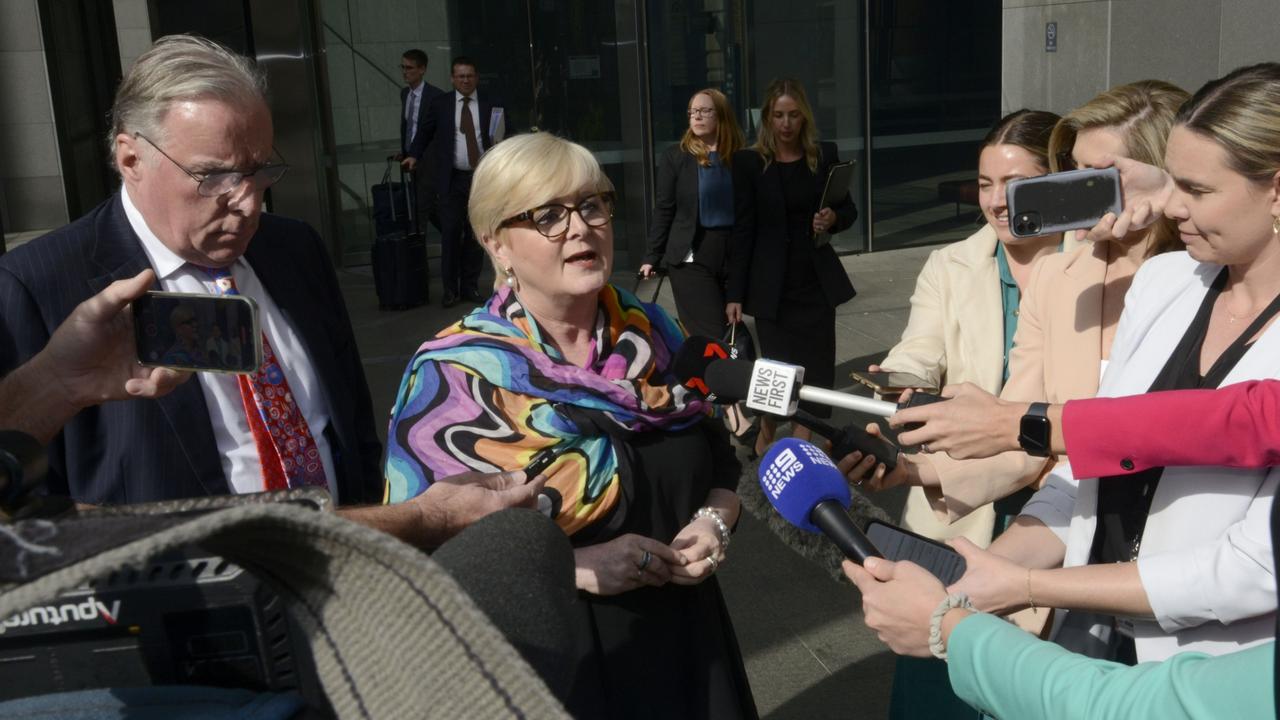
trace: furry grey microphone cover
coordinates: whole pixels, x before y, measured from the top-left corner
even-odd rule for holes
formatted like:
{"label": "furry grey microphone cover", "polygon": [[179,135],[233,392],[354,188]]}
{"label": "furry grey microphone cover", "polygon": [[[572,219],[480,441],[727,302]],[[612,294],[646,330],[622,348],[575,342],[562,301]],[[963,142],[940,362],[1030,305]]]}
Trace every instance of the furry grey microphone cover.
{"label": "furry grey microphone cover", "polygon": [[[790,524],[775,511],[760,486],[758,479],[759,466],[762,458],[749,460],[746,448],[734,445],[743,470],[737,491],[744,509],[760,520],[781,540],[799,554],[815,562],[826,570],[838,581],[848,582],[840,567],[845,555],[824,535],[807,532]],[[864,529],[870,520],[891,521],[887,513],[875,504],[856,488],[852,488],[852,502],[848,513],[860,529]]]}

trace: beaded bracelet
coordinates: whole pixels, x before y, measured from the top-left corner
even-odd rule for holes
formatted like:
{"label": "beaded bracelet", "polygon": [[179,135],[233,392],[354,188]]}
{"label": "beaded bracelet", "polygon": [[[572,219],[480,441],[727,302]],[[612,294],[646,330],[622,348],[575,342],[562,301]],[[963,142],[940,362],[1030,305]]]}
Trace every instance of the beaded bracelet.
{"label": "beaded bracelet", "polygon": [[948,594],[939,604],[931,616],[929,635],[930,651],[936,657],[943,660],[947,658],[946,646],[942,638],[941,624],[944,616],[952,609],[964,609],[977,613],[977,610],[966,593]]}
{"label": "beaded bracelet", "polygon": [[730,532],[728,526],[721,515],[719,511],[711,507],[704,506],[700,508],[695,512],[691,521],[701,518],[709,518],[714,524],[720,539],[720,552],[723,553],[727,550],[730,540]]}

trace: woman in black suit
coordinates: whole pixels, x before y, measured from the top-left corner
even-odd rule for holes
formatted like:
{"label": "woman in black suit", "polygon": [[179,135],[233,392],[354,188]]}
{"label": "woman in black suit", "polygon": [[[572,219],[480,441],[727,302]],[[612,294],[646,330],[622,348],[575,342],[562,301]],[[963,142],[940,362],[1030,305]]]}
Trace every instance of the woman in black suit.
{"label": "woman in black suit", "polygon": [[[730,323],[740,319],[744,311],[755,317],[760,356],[805,367],[805,383],[826,388],[834,385],[835,347],[835,308],[855,296],[854,288],[829,242],[815,248],[816,233],[836,233],[851,226],[858,214],[849,196],[819,208],[828,172],[838,160],[835,144],[818,141],[813,116],[802,86],[796,80],[776,80],[766,90],[757,142],[753,147],[734,154],[735,222],[731,241],[726,316]],[[773,440],[775,422],[763,416],[755,450],[759,454]],[[803,403],[805,409],[816,416],[830,417],[830,408]],[[809,440],[810,431],[797,425],[794,435]]]}
{"label": "woman in black suit", "polygon": [[650,277],[659,263],[668,269],[679,318],[690,334],[718,338],[724,334],[726,251],[734,221],[734,198],[730,170],[732,155],[745,144],[726,96],[717,89],[704,89],[693,95],[688,104],[688,127],[680,143],[667,149],[659,160],[655,215],[646,254],[639,273]]}

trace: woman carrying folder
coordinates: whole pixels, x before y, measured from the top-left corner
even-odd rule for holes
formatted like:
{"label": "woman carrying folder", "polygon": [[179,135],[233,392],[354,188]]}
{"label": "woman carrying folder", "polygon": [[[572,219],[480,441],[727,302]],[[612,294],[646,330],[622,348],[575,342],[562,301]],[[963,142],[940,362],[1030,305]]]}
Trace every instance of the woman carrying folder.
{"label": "woman carrying folder", "polygon": [[[834,383],[835,351],[835,308],[853,297],[856,292],[830,244],[814,242],[818,234],[839,232],[853,225],[858,213],[848,194],[820,207],[827,178],[838,157],[835,144],[818,141],[813,114],[801,84],[793,79],[775,80],[766,91],[756,145],[734,154],[732,166],[736,215],[730,247],[730,269],[726,297],[726,320],[737,323],[745,312],[755,317],[760,356],[805,367],[805,384],[830,388]],[[761,453],[773,440],[777,423],[763,416],[754,451]],[[830,408],[802,403],[805,410],[820,417],[830,417]],[[805,440],[811,436],[807,428],[795,427],[795,435]]]}

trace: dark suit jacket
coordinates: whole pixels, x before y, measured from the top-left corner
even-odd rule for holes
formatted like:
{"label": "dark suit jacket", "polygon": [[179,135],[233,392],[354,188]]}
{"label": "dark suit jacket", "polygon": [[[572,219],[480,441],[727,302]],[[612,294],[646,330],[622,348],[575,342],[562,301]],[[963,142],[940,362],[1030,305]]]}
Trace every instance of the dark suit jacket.
{"label": "dark suit jacket", "polygon": [[[436,190],[442,197],[448,192],[453,168],[454,139],[458,129],[455,123],[455,112],[457,105],[457,91],[450,90],[434,97],[430,103],[423,125],[419,132],[419,138],[425,137],[425,142],[429,143],[436,137],[434,157],[431,161]],[[503,103],[491,93],[481,89],[475,92],[479,97],[479,108],[481,147],[482,152],[492,147],[493,143],[490,133],[489,121],[494,108],[504,108]],[[512,119],[504,110],[505,135],[509,136],[517,132]]]}
{"label": "dark suit jacket", "polygon": [[[775,319],[781,301],[788,259],[786,212],[781,175],[775,162],[765,169],[763,156],[748,148],[734,154],[732,167],[735,199],[735,223],[730,245],[729,276],[725,301],[743,303],[745,313],[768,319]],[[856,293],[830,243],[814,250],[812,260],[824,294],[831,306],[835,307],[851,299]],[[813,200],[814,212],[818,212],[821,190],[831,166],[839,160],[834,143],[822,142],[816,176],[821,179]],[[857,217],[857,209],[847,194],[843,201],[832,205],[838,219],[830,232],[839,232],[851,226]]]}
{"label": "dark suit jacket", "polygon": [[405,118],[406,103],[410,88],[404,87],[400,89],[401,111],[400,136],[402,153],[407,157],[413,157],[421,161],[427,150],[428,143],[422,131],[427,113],[427,109],[432,99],[445,91],[424,81],[422,95],[415,121],[419,132],[414,137],[412,144],[408,143],[409,131],[409,123]]}
{"label": "dark suit jacket", "polygon": [[[122,504],[229,493],[200,384],[194,378],[159,400],[118,400],[79,412],[50,445],[49,493],[68,495],[84,503]],[[332,266],[317,234],[303,222],[265,214],[245,257],[308,349],[309,358],[326,392],[332,422],[328,430],[337,474],[336,483],[341,503],[380,502],[383,493],[380,452],[369,393],[350,321]],[[148,267],[148,257],[127,219],[118,193],[83,217],[0,258],[0,374],[14,368],[42,349],[53,331],[79,303],[117,279],[131,277]]]}
{"label": "dark suit jacket", "polygon": [[656,266],[660,264],[669,266],[681,263],[691,248],[699,224],[699,191],[697,162],[693,156],[681,150],[680,145],[673,145],[664,152],[658,165],[655,209],[646,253],[643,262]]}

